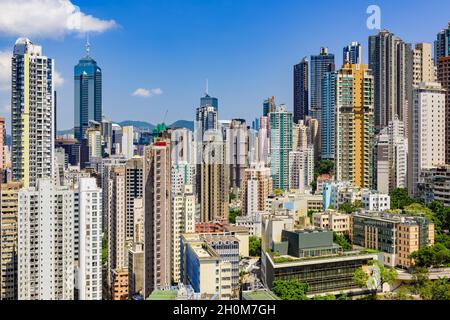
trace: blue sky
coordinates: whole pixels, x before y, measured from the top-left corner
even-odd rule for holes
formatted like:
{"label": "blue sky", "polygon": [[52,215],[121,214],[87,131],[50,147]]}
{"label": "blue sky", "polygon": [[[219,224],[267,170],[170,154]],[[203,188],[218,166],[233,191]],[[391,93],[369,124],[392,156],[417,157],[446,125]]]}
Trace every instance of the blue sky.
{"label": "blue sky", "polygon": [[[342,60],[342,47],[352,41],[360,41],[363,45],[364,60],[367,61],[367,37],[376,32],[366,28],[366,9],[371,3],[380,6],[382,17],[382,28],[387,28],[407,42],[433,42],[437,32],[447,25],[450,18],[450,4],[449,0],[413,1],[409,0],[381,1],[350,0],[346,1],[242,0],[72,0],[73,4],[79,6],[83,13],[105,20],[115,20],[116,26],[103,32],[91,34],[92,54],[103,70],[103,114],[116,121],[132,119],[155,123],[162,121],[165,111],[169,110],[166,122],[170,123],[179,119],[192,120],[200,98],[205,91],[205,79],[209,79],[210,94],[219,98],[219,119],[244,118],[250,121],[261,113],[263,99],[273,95],[277,97],[277,103],[286,103],[292,110],[292,66],[305,56],[316,54],[321,46],[327,46],[331,52],[336,54],[338,65]],[[85,38],[80,34],[68,32],[55,38],[44,33],[29,38],[43,46],[45,54],[56,59],[56,67],[65,82],[58,88],[58,130],[73,127],[73,67],[84,54]],[[0,52],[11,50],[18,35],[13,32],[3,32],[0,22]],[[153,89],[160,88],[163,93],[144,98],[131,95],[137,88]],[[0,115],[5,116],[9,97],[8,90],[0,90]]]}

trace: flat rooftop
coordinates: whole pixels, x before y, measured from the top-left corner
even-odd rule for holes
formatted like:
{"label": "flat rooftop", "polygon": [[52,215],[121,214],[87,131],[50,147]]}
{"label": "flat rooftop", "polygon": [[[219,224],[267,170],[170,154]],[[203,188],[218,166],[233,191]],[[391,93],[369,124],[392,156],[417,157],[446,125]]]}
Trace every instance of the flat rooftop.
{"label": "flat rooftop", "polygon": [[242,292],[242,296],[243,300],[263,301],[266,300],[281,300],[274,293],[266,289],[260,289],[260,290],[244,292]]}

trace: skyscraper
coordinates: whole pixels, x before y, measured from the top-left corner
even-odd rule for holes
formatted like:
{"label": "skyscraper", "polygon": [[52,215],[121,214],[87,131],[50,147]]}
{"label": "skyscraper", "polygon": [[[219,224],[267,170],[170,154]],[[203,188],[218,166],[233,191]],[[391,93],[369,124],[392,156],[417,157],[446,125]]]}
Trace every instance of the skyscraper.
{"label": "skyscraper", "polygon": [[448,27],[442,30],[437,34],[437,38],[435,42],[435,64],[437,65],[439,62],[440,58],[450,56],[450,23],[449,21]]}
{"label": "skyscraper", "polygon": [[214,97],[209,96],[209,95],[207,92],[204,97],[201,98],[200,106],[202,107],[207,106],[212,106],[217,113],[218,110],[218,99]]}
{"label": "skyscraper", "polygon": [[210,132],[206,133],[202,148],[203,155],[200,167],[200,189],[199,196],[201,212],[201,222],[209,222],[219,220],[228,219],[229,209],[229,191],[230,187],[229,172],[229,166],[226,162],[227,146],[223,141],[221,132],[216,130],[215,132]]}
{"label": "skyscraper", "polygon": [[420,86],[414,89],[414,102],[411,122],[412,126],[408,164],[408,188],[411,196],[418,196],[418,185],[422,180],[421,175],[422,169],[431,169],[444,164],[446,160],[445,143],[445,91],[439,83],[422,83]]}
{"label": "skyscraper", "polygon": [[275,97],[273,96],[264,101],[263,106],[263,116],[266,117],[270,114],[269,113],[277,111],[276,110],[276,106]]}
{"label": "skyscraper", "polygon": [[322,84],[323,78],[326,72],[331,72],[335,70],[335,59],[334,54],[328,53],[328,48],[321,47],[319,55],[311,55],[311,98],[310,113],[313,118],[319,120],[319,126],[321,122],[322,108]]}
{"label": "skyscraper", "polygon": [[17,271],[18,267],[17,263],[18,257],[18,248],[17,244],[18,240],[18,199],[19,191],[21,188],[21,183],[15,182],[10,182],[5,184],[0,184],[0,270],[0,300],[17,300]]}
{"label": "skyscraper", "polygon": [[107,229],[108,241],[107,245],[108,253],[108,282],[112,300],[122,300],[128,298],[128,283],[122,285],[123,279],[127,277],[128,258],[127,237],[126,238],[127,227],[126,212],[127,214],[126,195],[126,170],[125,165],[118,165],[113,167],[108,171],[103,174],[109,174],[106,178],[106,182],[103,186],[103,191],[107,190],[107,195],[105,212],[107,212]]}
{"label": "skyscraper", "polygon": [[410,109],[412,96],[412,67],[412,51],[411,47],[386,29],[375,35],[369,37],[369,67],[372,71],[374,76],[375,120],[375,127],[378,132],[397,116],[402,121],[405,123],[405,128],[408,128],[408,110]]}
{"label": "skyscraper", "polygon": [[122,129],[122,140],[121,151],[124,156],[128,159],[131,159],[134,155],[134,127],[132,126],[124,126]]}
{"label": "skyscraper", "polygon": [[86,56],[78,61],[80,62],[75,66],[74,71],[75,88],[74,97],[74,123],[75,137],[80,143],[85,136],[86,129],[89,127],[89,121],[95,121],[100,123],[102,120],[102,70],[97,64],[97,62],[90,57],[90,46],[87,44]]}
{"label": "skyscraper", "polygon": [[445,121],[446,131],[445,135],[446,155],[446,163],[450,165],[450,56],[449,56],[439,58],[438,71],[438,80],[442,85],[443,89],[445,89],[445,98],[446,112]]}
{"label": "skyscraper", "polygon": [[324,76],[322,83],[322,121],[320,125],[321,127],[321,156],[322,160],[334,160],[335,154],[335,111],[336,89],[336,72],[327,72]]}
{"label": "skyscraper", "polygon": [[67,187],[56,187],[51,179],[39,179],[35,187],[22,189],[19,193],[18,218],[18,300],[74,300],[74,241],[75,237],[74,230],[74,203],[74,192]]}
{"label": "skyscraper", "polygon": [[0,174],[5,167],[4,147],[5,146],[6,132],[5,119],[4,117],[0,117]]}
{"label": "skyscraper", "polygon": [[244,171],[248,166],[248,149],[249,139],[247,126],[245,120],[241,119],[233,119],[229,127],[226,131],[226,139],[228,155],[228,163],[226,163],[230,165],[230,188],[240,188],[244,173]]}
{"label": "skyscraper", "polygon": [[373,180],[374,143],[373,110],[373,77],[367,65],[362,64],[356,65],[346,64],[337,72],[336,79],[336,138],[335,155],[336,175],[338,181],[350,181],[362,188],[372,188]]}
{"label": "skyscraper", "polygon": [[102,300],[102,259],[101,261],[102,253],[102,206],[101,189],[97,187],[96,178],[81,178],[76,192],[76,197],[78,201],[78,224],[79,236],[78,263],[76,275],[77,279],[78,300]]}
{"label": "skyscraper", "polygon": [[362,59],[362,47],[360,43],[356,42],[352,42],[351,44],[343,48],[343,64],[349,63],[352,64],[360,64],[363,62]]}
{"label": "skyscraper", "polygon": [[172,267],[172,254],[171,250],[172,246],[171,181],[170,171],[171,165],[170,142],[163,139],[159,139],[151,145],[144,148],[144,234],[144,296],[147,297],[152,291],[161,286],[166,286],[171,284]]}
{"label": "skyscraper", "polygon": [[413,85],[416,86],[423,82],[436,82],[437,78],[437,70],[436,66],[432,57],[432,45],[428,43],[417,43],[413,52]]}
{"label": "skyscraper", "polygon": [[127,161],[126,168],[126,237],[128,241],[134,238],[134,211],[135,199],[142,198],[143,196],[143,158],[136,156]]}
{"label": "skyscraper", "polygon": [[309,61],[305,56],[302,61],[294,66],[294,123],[298,123],[299,120],[304,120],[305,116],[309,116]]}
{"label": "skyscraper", "polygon": [[250,168],[245,170],[242,185],[241,199],[242,207],[242,212],[244,216],[251,216],[257,212],[261,212],[265,210],[265,203],[268,196],[272,194],[273,189],[272,184],[272,179],[270,175],[270,168],[268,168],[261,162],[253,164]]}
{"label": "skyscraper", "polygon": [[180,282],[180,272],[181,264],[180,260],[181,252],[180,244],[181,240],[181,235],[185,233],[195,233],[195,223],[196,203],[196,199],[192,185],[185,185],[184,190],[180,193],[173,194],[172,205],[172,247],[171,251],[172,257],[172,280],[175,284]]}
{"label": "skyscraper", "polygon": [[15,44],[12,62],[12,98],[11,102],[12,114],[12,157],[13,177],[14,181],[22,181],[25,188],[36,186],[37,179],[52,177],[53,170],[55,126],[54,121],[54,84],[53,80],[54,68],[54,60],[42,55],[42,47],[34,44],[27,38],[19,38]]}
{"label": "skyscraper", "polygon": [[388,127],[384,128],[377,137],[376,154],[377,180],[377,190],[382,193],[389,194],[397,188],[407,188],[407,168],[408,140],[404,134],[404,123],[397,118],[389,123]]}
{"label": "skyscraper", "polygon": [[288,112],[285,106],[281,105],[277,111],[270,113],[270,155],[271,159],[270,163],[271,169],[271,175],[273,179],[273,188],[278,189],[287,190],[289,187],[289,152],[291,152],[293,147],[293,122],[292,113]]}

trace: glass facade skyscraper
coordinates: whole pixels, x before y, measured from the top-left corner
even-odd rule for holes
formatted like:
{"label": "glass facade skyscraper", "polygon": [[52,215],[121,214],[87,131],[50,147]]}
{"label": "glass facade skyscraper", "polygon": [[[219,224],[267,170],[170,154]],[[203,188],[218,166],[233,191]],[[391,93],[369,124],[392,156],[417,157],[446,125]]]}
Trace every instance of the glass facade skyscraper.
{"label": "glass facade skyscraper", "polygon": [[309,61],[305,56],[300,63],[294,66],[294,122],[297,123],[301,120],[304,120],[305,116],[309,116],[309,95]]}
{"label": "glass facade skyscraper", "polygon": [[321,129],[321,152],[323,160],[333,160],[335,155],[334,156],[335,148],[335,98],[336,76],[336,72],[329,72],[325,74],[322,83],[322,122],[320,123]]}
{"label": "glass facade skyscraper", "polygon": [[335,59],[334,55],[329,53],[327,48],[321,48],[319,55],[315,55],[311,56],[311,116],[319,121],[319,126],[321,121],[321,113],[322,107],[321,103],[322,93],[322,82],[325,72],[331,72],[335,70]]}
{"label": "glass facade skyscraper", "polygon": [[88,53],[85,58],[81,59],[74,69],[75,81],[75,91],[74,96],[75,100],[74,111],[74,124],[75,138],[80,141],[85,138],[85,134],[86,130],[89,126],[89,121],[102,122],[102,72],[96,61],[91,58]]}
{"label": "glass facade skyscraper", "polygon": [[218,111],[218,99],[214,97],[212,97],[208,94],[206,93],[204,97],[201,98],[200,102],[200,106],[202,107],[209,106],[213,106],[216,112]]}

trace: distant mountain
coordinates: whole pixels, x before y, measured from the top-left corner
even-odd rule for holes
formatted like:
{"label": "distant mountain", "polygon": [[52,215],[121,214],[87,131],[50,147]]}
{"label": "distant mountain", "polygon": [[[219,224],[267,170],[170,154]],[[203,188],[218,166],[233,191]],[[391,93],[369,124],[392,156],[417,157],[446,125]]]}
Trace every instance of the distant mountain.
{"label": "distant mountain", "polygon": [[124,121],[116,123],[122,127],[125,126],[131,126],[144,130],[152,131],[155,127],[156,126],[152,124],[147,122],[142,121],[126,120]]}
{"label": "distant mountain", "polygon": [[[118,122],[114,122],[112,123],[116,123],[122,127],[125,126],[132,126],[145,131],[152,131],[156,126],[150,123],[143,121],[126,120],[124,121]],[[168,126],[170,128],[186,128],[192,131],[194,130],[194,122],[192,121],[183,120],[179,120]],[[62,130],[58,131],[58,135],[62,135],[73,134],[73,129],[69,129],[67,130]]]}
{"label": "distant mountain", "polygon": [[169,125],[169,128],[184,128],[188,129],[192,131],[194,131],[194,122],[192,121],[183,120],[179,120],[173,123],[174,124]]}

